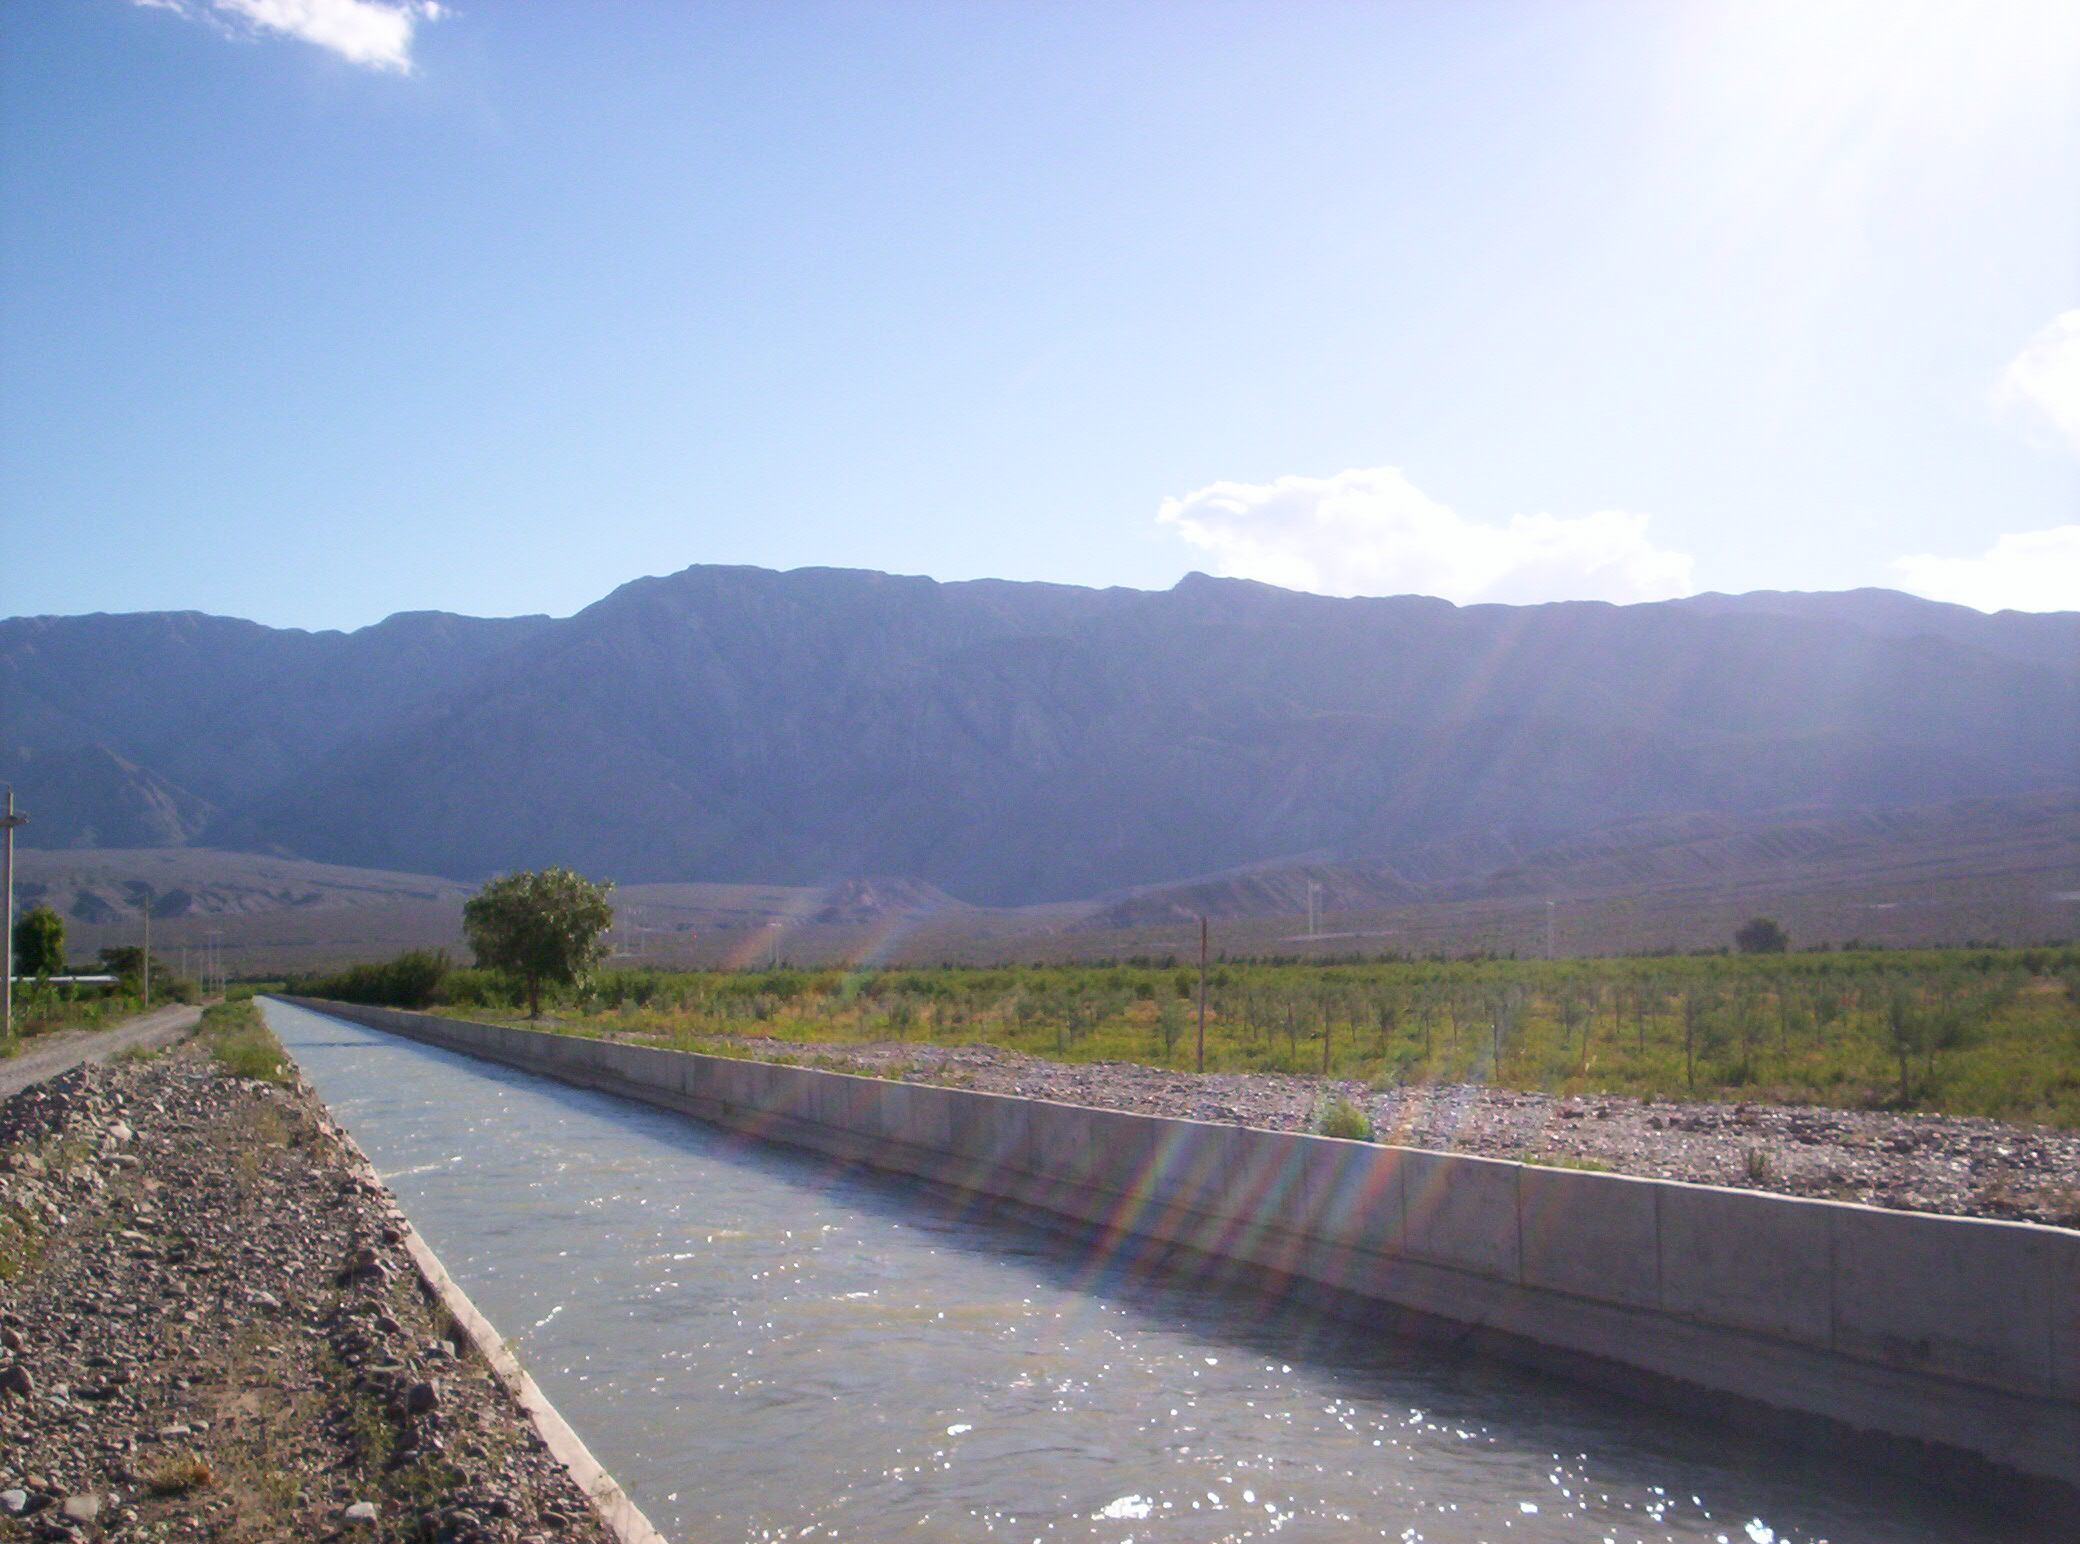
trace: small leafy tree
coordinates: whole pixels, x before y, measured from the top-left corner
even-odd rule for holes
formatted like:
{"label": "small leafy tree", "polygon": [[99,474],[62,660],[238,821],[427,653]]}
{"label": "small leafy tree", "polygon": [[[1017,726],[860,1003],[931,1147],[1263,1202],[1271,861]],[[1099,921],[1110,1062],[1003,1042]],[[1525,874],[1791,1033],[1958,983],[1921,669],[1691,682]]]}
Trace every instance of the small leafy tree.
{"label": "small leafy tree", "polygon": [[1912,998],[1905,988],[1894,989],[1887,1004],[1885,1024],[1887,1042],[1899,1064],[1899,1104],[1905,1108],[1911,1102],[1910,1062],[1914,1056],[1928,1053],[1933,1028],[1931,1018]]}
{"label": "small leafy tree", "polygon": [[[99,961],[104,971],[118,978],[120,991],[134,995],[138,992],[145,965],[144,951],[138,946],[112,946],[99,950]],[[152,956],[150,961],[151,973],[155,981],[171,980],[172,976],[159,956]]]}
{"label": "small leafy tree", "polygon": [[1772,918],[1758,916],[1751,919],[1735,931],[1734,940],[1739,951],[1745,954],[1773,954],[1786,952],[1790,944],[1789,935],[1781,925]]}
{"label": "small leafy tree", "polygon": [[1158,1025],[1164,1058],[1168,1059],[1174,1052],[1177,1043],[1184,1033],[1186,1021],[1186,1011],[1183,1003],[1172,998],[1160,1002],[1158,1009]]}
{"label": "small leafy tree", "polygon": [[43,978],[63,974],[65,925],[61,916],[48,905],[39,904],[18,918],[13,928],[13,954],[16,973],[22,976]]}
{"label": "small leafy tree", "polygon": [[570,984],[604,957],[603,936],[612,923],[611,883],[596,883],[564,867],[504,875],[485,884],[464,906],[464,931],[480,965],[507,972],[521,981],[532,1018],[539,1018],[543,984]]}

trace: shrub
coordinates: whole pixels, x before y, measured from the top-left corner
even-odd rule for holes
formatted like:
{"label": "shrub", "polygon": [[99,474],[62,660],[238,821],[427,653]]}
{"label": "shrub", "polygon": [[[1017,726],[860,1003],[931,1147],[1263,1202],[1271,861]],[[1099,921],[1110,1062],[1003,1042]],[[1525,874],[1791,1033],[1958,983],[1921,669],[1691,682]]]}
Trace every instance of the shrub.
{"label": "shrub", "polygon": [[155,1465],[145,1478],[153,1493],[163,1496],[183,1494],[213,1484],[214,1476],[210,1466],[201,1456],[191,1453],[169,1455]]}
{"label": "shrub", "polygon": [[1781,954],[1788,950],[1790,942],[1789,935],[1781,925],[1771,918],[1758,916],[1743,924],[1734,934],[1736,946],[1742,954]]}
{"label": "shrub", "polygon": [[385,963],[361,964],[330,975],[307,978],[297,983],[300,995],[378,1006],[418,1009],[430,1006],[438,999],[452,966],[445,951],[411,950]]}
{"label": "shrub", "polygon": [[1339,1139],[1370,1142],[1375,1138],[1372,1122],[1362,1109],[1347,1098],[1339,1096],[1330,1102],[1317,1117],[1316,1130],[1320,1135]]}

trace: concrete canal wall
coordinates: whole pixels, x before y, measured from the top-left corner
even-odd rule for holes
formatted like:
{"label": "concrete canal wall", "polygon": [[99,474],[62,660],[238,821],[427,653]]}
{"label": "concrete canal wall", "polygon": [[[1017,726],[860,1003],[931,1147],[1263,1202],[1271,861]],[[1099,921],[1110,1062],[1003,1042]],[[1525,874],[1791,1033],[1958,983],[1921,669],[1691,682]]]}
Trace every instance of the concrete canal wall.
{"label": "concrete canal wall", "polygon": [[677,1110],[758,1136],[1023,1204],[1079,1223],[1171,1244],[1468,1327],[1499,1350],[1582,1373],[1651,1398],[1721,1396],[1936,1450],[1930,1456],[1976,1455],[2004,1469],[2080,1489],[2080,1232],[2022,1224],[1926,1215],[1134,1114],[658,1049],[332,1002],[288,999],[373,1028]]}

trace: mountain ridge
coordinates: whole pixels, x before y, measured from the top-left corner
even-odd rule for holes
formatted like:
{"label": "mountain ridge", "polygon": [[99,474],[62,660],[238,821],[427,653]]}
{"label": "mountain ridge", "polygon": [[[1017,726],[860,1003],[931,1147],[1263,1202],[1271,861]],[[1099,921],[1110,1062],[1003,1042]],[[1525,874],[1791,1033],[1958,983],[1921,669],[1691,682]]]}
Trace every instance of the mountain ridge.
{"label": "mountain ridge", "polygon": [[38,828],[32,764],[82,754],[134,768],[129,805],[160,812],[128,834],[468,880],[500,869],[560,860],[634,881],[819,884],[896,874],[983,906],[1059,901],[1313,854],[1385,861],[1456,843],[1551,844],[1623,821],[1815,807],[1843,812],[2080,787],[2080,613],[1976,613],[1885,591],[1704,596],[1646,605],[1459,606],[1427,597],[1335,599],[1193,574],[1166,591],[702,565],[630,581],[571,616],[488,619],[409,611],[353,632],[307,632],[179,612],[0,621],[0,724],[38,841],[46,830],[100,841],[119,810],[84,808]]}

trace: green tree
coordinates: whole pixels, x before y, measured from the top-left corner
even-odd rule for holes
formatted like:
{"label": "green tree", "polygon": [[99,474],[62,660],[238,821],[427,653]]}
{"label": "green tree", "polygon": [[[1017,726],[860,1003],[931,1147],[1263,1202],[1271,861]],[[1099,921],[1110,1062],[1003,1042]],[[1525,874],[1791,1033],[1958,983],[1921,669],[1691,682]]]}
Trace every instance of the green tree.
{"label": "green tree", "polygon": [[[136,946],[114,946],[101,949],[98,957],[103,971],[118,978],[121,990],[133,994],[138,991],[145,963],[144,951]],[[171,975],[160,956],[151,956],[151,973],[156,981],[170,979]]]}
{"label": "green tree", "polygon": [[485,884],[464,906],[464,931],[480,965],[509,973],[521,981],[532,1018],[539,1018],[542,985],[569,984],[593,967],[604,955],[603,935],[612,924],[611,883],[596,883],[564,867],[504,875]]}
{"label": "green tree", "polygon": [[1739,951],[1745,954],[1760,954],[1783,953],[1789,949],[1790,939],[1785,929],[1772,918],[1758,916],[1751,919],[1735,931],[1734,940]]}
{"label": "green tree", "polygon": [[65,926],[62,917],[48,905],[39,904],[18,918],[13,927],[13,957],[16,974],[27,977],[47,977],[63,974],[65,962],[64,949]]}

